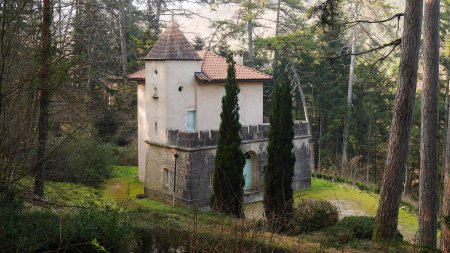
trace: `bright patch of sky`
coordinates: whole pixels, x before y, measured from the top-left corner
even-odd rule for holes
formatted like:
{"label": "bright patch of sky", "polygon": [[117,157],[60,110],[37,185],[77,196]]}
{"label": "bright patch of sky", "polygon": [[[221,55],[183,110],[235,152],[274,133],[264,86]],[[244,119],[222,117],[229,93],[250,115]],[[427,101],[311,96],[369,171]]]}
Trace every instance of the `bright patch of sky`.
{"label": "bright patch of sky", "polygon": [[[237,22],[241,22],[236,13],[239,7],[235,4],[206,5],[201,5],[188,1],[188,2],[172,4],[168,9],[173,9],[175,14],[173,17],[180,26],[186,37],[191,41],[198,35],[206,40],[206,46],[210,42],[216,29],[211,27],[212,21],[227,20],[234,20]],[[274,11],[266,10],[262,17],[262,19],[258,21],[263,27],[259,27],[255,29],[255,33],[257,36],[264,37],[273,36],[275,33],[275,26],[276,14]],[[403,11],[405,2],[405,0],[387,0],[386,2],[398,7],[399,11]],[[245,47],[242,40],[227,40],[227,43],[236,49]],[[173,16],[169,13],[164,13],[160,19],[164,22],[170,22]],[[320,0],[305,0],[310,5],[318,2]],[[141,3],[139,8],[145,8],[145,4]],[[268,0],[276,4],[277,0]],[[187,15],[178,15],[182,13],[189,14]],[[144,2],[146,1],[138,0]]]}

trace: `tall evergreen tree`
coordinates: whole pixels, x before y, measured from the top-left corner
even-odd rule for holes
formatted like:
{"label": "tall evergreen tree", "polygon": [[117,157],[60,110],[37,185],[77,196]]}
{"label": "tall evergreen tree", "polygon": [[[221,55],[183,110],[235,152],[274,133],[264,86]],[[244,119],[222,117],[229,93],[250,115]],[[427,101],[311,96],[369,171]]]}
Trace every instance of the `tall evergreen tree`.
{"label": "tall evergreen tree", "polygon": [[388,147],[388,154],[386,160],[379,205],[377,212],[373,239],[378,241],[383,240],[387,241],[395,239],[397,232],[398,218],[399,208],[405,175],[406,159],[408,155],[409,139],[411,130],[413,109],[416,92],[421,29],[422,23],[423,1],[415,0],[417,1],[406,1],[403,33],[402,38],[398,84],[390,131],[390,135]]}
{"label": "tall evergreen tree", "polygon": [[288,227],[288,223],[292,215],[293,207],[293,197],[292,180],[294,172],[295,157],[293,153],[293,139],[294,135],[293,126],[292,103],[291,86],[285,77],[280,77],[273,92],[272,101],[272,108],[270,114],[270,123],[269,142],[267,150],[268,156],[267,166],[265,168],[264,201],[265,213],[271,226],[274,231],[285,231]]}
{"label": "tall evergreen tree", "polygon": [[240,90],[236,81],[235,70],[235,64],[231,54],[227,55],[228,71],[227,78],[225,84],[225,94],[222,100],[222,104],[221,121],[219,133],[219,137],[217,151],[215,159],[215,166],[213,184],[213,189],[214,193],[212,201],[212,208],[217,211],[241,217],[243,214],[242,206],[243,202],[243,188],[244,184],[243,169],[245,162],[244,154],[240,148],[241,140],[239,133],[241,126],[239,122],[239,115],[238,94]]}
{"label": "tall evergreen tree", "polygon": [[421,109],[421,131],[420,154],[419,200],[419,219],[418,242],[421,245],[436,248],[437,236],[438,182],[438,138],[439,134],[438,129],[438,107],[439,85],[439,44],[440,40],[439,36],[440,14],[440,0],[425,1],[424,12],[424,23],[423,56],[424,61],[423,70],[423,87]]}

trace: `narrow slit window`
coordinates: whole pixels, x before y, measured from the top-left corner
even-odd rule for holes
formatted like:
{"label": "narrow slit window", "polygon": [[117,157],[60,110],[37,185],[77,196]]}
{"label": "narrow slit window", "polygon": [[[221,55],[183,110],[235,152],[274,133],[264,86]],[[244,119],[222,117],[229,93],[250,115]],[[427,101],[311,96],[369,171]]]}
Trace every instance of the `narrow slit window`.
{"label": "narrow slit window", "polygon": [[153,87],[153,96],[151,96],[155,99],[159,98],[158,97],[158,88],[157,87]]}

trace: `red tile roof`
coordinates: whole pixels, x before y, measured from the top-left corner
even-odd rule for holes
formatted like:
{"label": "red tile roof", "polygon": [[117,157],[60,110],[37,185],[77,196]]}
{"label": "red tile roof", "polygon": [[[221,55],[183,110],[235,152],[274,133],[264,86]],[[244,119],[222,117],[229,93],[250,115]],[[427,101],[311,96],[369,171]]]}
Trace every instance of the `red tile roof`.
{"label": "red tile roof", "polygon": [[[225,58],[218,55],[208,51],[206,51],[198,54],[203,58],[201,73],[196,73],[197,79],[203,82],[215,82],[224,81],[227,76],[227,71],[228,65]],[[239,64],[235,64],[236,80],[239,81],[259,81],[268,80],[272,79],[272,76],[263,73],[259,71],[249,67]]]}
{"label": "red tile roof", "polygon": [[[158,40],[145,58],[145,60],[202,60],[201,72],[193,73],[200,82],[220,82],[225,80],[227,76],[227,64],[226,59],[214,53],[206,51],[196,52],[191,44],[186,38],[174,21],[173,20],[161,35]],[[236,76],[236,81],[260,81],[273,79],[271,76],[246,66],[238,64],[235,64]],[[129,75],[128,78],[131,80],[145,80],[145,69]]]}
{"label": "red tile roof", "polygon": [[160,36],[157,41],[148,54],[144,59],[147,60],[200,60],[200,58],[192,45],[186,38],[176,23],[173,20]]}
{"label": "red tile roof", "polygon": [[140,70],[132,74],[128,75],[128,77],[130,80],[141,81],[145,80],[145,69],[141,69],[143,70]]}
{"label": "red tile roof", "polygon": [[[207,51],[202,51],[197,53],[202,60],[201,72],[193,73],[197,79],[202,82],[222,82],[226,80],[227,74],[227,68],[228,66],[225,58],[218,55],[214,53]],[[236,81],[258,81],[271,80],[272,76],[268,75],[249,67],[239,64],[235,64],[236,76]],[[145,80],[145,68],[128,76],[129,80]]]}

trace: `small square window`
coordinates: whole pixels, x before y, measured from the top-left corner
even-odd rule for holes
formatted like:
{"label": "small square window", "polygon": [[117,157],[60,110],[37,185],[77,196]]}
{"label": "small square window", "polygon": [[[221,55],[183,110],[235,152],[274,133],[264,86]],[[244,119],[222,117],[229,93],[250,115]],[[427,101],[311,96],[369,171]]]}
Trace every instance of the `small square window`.
{"label": "small square window", "polygon": [[164,168],[163,171],[163,187],[167,189],[169,188],[169,170],[166,168]]}

